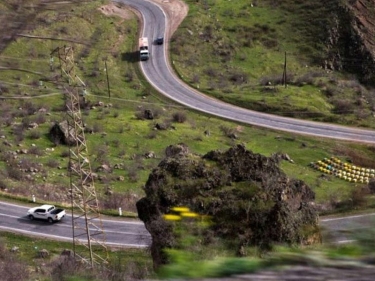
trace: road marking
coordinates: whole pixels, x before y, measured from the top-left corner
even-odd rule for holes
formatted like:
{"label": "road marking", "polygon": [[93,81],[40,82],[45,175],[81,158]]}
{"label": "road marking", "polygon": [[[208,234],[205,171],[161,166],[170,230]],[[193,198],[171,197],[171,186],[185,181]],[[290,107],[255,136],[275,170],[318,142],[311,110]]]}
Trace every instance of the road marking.
{"label": "road marking", "polygon": [[[31,235],[29,236],[45,237],[58,240],[68,241],[72,241],[71,237],[68,238],[63,236],[54,235],[42,233],[38,233],[30,231],[18,229],[16,229],[8,227],[0,226],[0,229],[26,234]],[[126,247],[145,248],[150,246],[147,244],[131,244],[121,243],[107,242],[104,244],[109,245]],[[83,243],[87,242],[87,240],[83,239],[78,239],[79,241]]]}
{"label": "road marking", "polygon": [[23,206],[10,203],[0,202],[0,204],[12,206],[22,208],[29,209],[29,207],[25,207]]}
{"label": "road marking", "polygon": [[26,220],[26,218],[24,218],[17,216],[10,215],[1,213],[0,214],[2,216],[14,218]]}
{"label": "road marking", "polygon": [[[129,235],[138,235],[143,237],[147,237],[149,236],[148,233],[143,234],[140,232],[131,232],[113,231],[104,229],[104,232],[107,233],[115,233]],[[24,217],[25,218],[21,217],[0,213],[0,216],[2,216],[14,218],[25,220],[29,221],[29,219]],[[55,226],[62,227],[66,227],[70,228],[73,226],[67,224],[54,224]],[[95,231],[98,229],[91,229],[90,227],[90,231]]]}
{"label": "road marking", "polygon": [[[127,221],[114,219],[105,219],[101,218],[101,221],[110,222],[125,224],[136,225],[144,225],[144,223],[140,221],[140,222]],[[0,202],[0,204],[11,206],[17,207],[20,208],[28,209],[31,207],[26,207],[19,205],[10,203]],[[67,216],[70,216],[68,213]]]}
{"label": "road marking", "polygon": [[335,243],[339,244],[352,243],[357,241],[355,240],[340,240],[342,241],[338,241]]}
{"label": "road marking", "polygon": [[357,215],[342,217],[337,218],[333,218],[323,219],[319,221],[324,222],[339,220],[350,219],[363,217],[370,216],[374,216],[375,214],[375,213],[371,213],[369,214]]}

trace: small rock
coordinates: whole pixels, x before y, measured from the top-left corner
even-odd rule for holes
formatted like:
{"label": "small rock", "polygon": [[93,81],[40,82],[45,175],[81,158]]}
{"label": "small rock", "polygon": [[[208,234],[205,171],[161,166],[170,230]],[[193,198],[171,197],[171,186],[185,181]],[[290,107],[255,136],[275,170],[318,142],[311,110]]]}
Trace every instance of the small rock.
{"label": "small rock", "polygon": [[41,258],[46,258],[50,255],[49,254],[48,250],[44,249],[40,250],[38,253],[38,257]]}
{"label": "small rock", "polygon": [[19,247],[15,246],[13,247],[12,247],[10,251],[13,252],[19,252]]}

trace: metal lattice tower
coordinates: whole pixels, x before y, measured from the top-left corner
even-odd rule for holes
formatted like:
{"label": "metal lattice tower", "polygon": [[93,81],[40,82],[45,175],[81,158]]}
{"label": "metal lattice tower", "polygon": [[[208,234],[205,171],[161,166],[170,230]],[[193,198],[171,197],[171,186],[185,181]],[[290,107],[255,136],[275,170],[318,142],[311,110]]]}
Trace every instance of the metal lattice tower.
{"label": "metal lattice tower", "polygon": [[64,84],[64,88],[66,92],[66,109],[68,124],[69,139],[73,140],[74,144],[70,149],[69,165],[70,179],[70,192],[72,212],[73,246],[73,250],[75,258],[93,267],[97,264],[103,264],[107,263],[108,256],[105,241],[105,234],[99,212],[99,206],[94,184],[93,178],[84,131],[84,125],[81,116],[80,106],[85,94],[86,86],[80,78],[75,74],[74,55],[73,48],[65,46],[56,48],[51,54],[51,64],[53,61],[53,56],[57,56],[60,63],[61,75],[68,79]]}

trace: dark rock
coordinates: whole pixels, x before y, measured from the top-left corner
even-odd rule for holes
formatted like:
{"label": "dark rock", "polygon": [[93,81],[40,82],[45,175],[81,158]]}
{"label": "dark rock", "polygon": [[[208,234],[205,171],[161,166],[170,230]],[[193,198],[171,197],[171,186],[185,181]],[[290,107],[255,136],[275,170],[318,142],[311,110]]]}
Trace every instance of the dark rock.
{"label": "dark rock", "polygon": [[154,115],[152,111],[148,109],[147,108],[144,112],[144,115],[145,119],[152,120],[154,119]]}
{"label": "dark rock", "polygon": [[155,125],[155,129],[160,130],[167,130],[168,128],[168,126],[166,124],[162,123],[158,123]]}
{"label": "dark rock", "polygon": [[75,140],[73,136],[77,135],[74,132],[74,128],[70,126],[68,126],[68,120],[67,122],[66,120],[59,123],[55,123],[52,127],[49,132],[49,136],[52,141],[55,145],[62,144],[71,146],[76,144],[78,140]]}
{"label": "dark rock", "polygon": [[203,156],[180,152],[189,150],[185,145],[167,147],[166,156],[151,173],[145,186],[146,196],[137,202],[137,208],[139,217],[145,224],[152,237],[151,253],[153,258],[155,268],[169,261],[163,249],[176,246],[177,241],[171,223],[163,219],[163,214],[168,214],[173,206],[187,206],[194,212],[211,217],[212,224],[206,234],[204,241],[211,241],[212,236],[231,241],[232,249],[237,253],[245,254],[243,246],[256,245],[267,249],[274,243],[307,244],[320,242],[320,236],[318,224],[318,215],[311,203],[315,198],[314,192],[302,181],[288,178],[279,168],[277,159],[267,157],[251,152],[242,145],[238,145],[224,152],[218,151],[212,151]]}
{"label": "dark rock", "polygon": [[68,249],[64,249],[61,253],[60,255],[62,256],[73,257],[74,254],[72,250]]}
{"label": "dark rock", "polygon": [[179,156],[185,155],[189,153],[189,149],[187,145],[183,143],[181,143],[176,145],[172,145],[168,146],[165,150],[165,153],[166,157],[170,157]]}

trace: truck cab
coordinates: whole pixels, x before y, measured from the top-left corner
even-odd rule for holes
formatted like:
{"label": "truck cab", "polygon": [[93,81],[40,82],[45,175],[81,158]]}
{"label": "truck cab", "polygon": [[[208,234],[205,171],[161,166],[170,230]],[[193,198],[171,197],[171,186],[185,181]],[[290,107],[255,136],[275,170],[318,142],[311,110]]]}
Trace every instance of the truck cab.
{"label": "truck cab", "polygon": [[149,50],[148,39],[147,37],[143,37],[139,39],[139,47],[140,59],[141,61],[148,60],[149,58]]}

